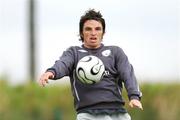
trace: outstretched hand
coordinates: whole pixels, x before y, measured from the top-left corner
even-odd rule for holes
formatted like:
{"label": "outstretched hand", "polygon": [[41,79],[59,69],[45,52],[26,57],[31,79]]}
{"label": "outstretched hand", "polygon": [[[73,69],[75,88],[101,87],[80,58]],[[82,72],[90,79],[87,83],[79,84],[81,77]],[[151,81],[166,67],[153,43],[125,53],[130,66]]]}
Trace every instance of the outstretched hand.
{"label": "outstretched hand", "polygon": [[48,82],[49,79],[54,78],[54,74],[51,72],[44,72],[46,73],[42,74],[38,82],[40,86],[44,87]]}
{"label": "outstretched hand", "polygon": [[132,108],[136,107],[141,109],[142,111],[143,109],[142,105],[140,101],[136,99],[132,99],[131,101],[130,99],[129,106]]}

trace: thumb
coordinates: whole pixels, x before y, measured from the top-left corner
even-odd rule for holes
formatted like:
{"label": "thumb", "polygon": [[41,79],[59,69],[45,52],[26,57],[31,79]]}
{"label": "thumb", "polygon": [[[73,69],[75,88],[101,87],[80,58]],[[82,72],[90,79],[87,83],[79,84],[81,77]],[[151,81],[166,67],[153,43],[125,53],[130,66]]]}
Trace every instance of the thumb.
{"label": "thumb", "polygon": [[136,107],[141,109],[142,111],[143,109],[141,102],[138,100],[131,100],[129,103],[129,105],[131,108]]}

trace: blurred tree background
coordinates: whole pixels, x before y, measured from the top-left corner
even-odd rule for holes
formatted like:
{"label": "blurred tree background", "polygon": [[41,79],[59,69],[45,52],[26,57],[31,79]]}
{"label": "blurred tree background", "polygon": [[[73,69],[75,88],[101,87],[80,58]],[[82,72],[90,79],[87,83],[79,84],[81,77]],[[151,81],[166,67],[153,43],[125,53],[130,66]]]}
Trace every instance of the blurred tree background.
{"label": "blurred tree background", "polygon": [[[71,89],[69,85],[65,86],[59,85],[46,87],[42,88],[38,86],[35,83],[31,82],[25,85],[9,86],[5,80],[0,80],[0,120],[75,120],[76,113],[73,104],[73,100],[71,92]],[[144,110],[142,111],[138,109],[133,109],[128,107],[128,102],[126,102],[126,107],[131,115],[133,120],[179,120],[180,116],[180,103],[179,105],[180,95],[179,93],[180,89],[180,84],[142,84],[141,87],[143,94],[142,102]],[[127,99],[126,93],[124,90],[123,96]]]}

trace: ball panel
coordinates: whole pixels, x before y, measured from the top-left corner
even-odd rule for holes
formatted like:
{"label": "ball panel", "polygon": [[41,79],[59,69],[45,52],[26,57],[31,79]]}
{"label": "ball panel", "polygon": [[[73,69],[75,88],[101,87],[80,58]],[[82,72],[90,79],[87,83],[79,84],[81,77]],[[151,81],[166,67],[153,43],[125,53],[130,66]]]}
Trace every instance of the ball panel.
{"label": "ball panel", "polygon": [[90,55],[88,56],[86,56],[81,59],[78,63],[76,69],[76,73],[78,78],[82,83],[89,84],[93,84],[100,81],[102,78],[104,74],[105,68],[103,62],[98,58],[94,56]]}

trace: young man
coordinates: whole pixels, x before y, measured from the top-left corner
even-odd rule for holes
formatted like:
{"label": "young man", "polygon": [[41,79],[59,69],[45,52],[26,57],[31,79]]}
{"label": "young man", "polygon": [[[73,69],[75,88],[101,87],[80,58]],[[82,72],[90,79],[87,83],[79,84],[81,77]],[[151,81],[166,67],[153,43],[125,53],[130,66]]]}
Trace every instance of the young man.
{"label": "young man", "polygon": [[[130,107],[136,107],[142,109],[142,105],[140,101],[141,95],[134,73],[132,65],[129,62],[127,57],[121,48],[114,46],[104,46],[102,43],[103,36],[105,32],[105,21],[102,17],[101,13],[91,9],[82,16],[81,17],[79,25],[80,40],[83,42],[82,46],[73,46],[67,49],[62,55],[59,60],[56,61],[54,65],[50,68],[40,77],[39,84],[43,86],[48,82],[48,79],[53,79],[55,80],[63,77],[64,76],[69,76],[72,88],[72,92],[74,97],[74,102],[77,113],[77,120],[131,120],[131,118],[125,109],[124,106],[125,103],[121,95],[123,83],[128,93],[128,96],[130,101],[129,103]],[[78,80],[76,73],[76,67],[79,60],[84,57],[89,55],[93,55],[101,59],[105,67],[106,74],[105,74],[100,82],[96,84],[91,85],[87,85]]]}

